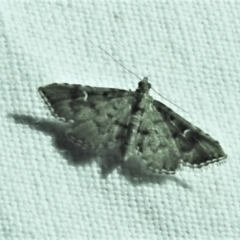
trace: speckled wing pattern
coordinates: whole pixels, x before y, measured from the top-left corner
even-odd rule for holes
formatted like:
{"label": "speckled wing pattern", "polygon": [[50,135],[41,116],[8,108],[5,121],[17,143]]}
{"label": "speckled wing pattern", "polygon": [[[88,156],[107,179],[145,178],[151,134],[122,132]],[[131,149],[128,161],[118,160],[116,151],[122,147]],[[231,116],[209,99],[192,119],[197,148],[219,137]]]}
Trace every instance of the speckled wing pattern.
{"label": "speckled wing pattern", "polygon": [[53,115],[61,120],[74,122],[72,126],[67,132],[67,137],[73,142],[84,148],[95,151],[102,148],[113,149],[113,145],[119,145],[123,161],[128,161],[129,157],[136,156],[145,166],[147,171],[158,173],[163,173],[172,174],[182,166],[187,166],[195,168],[200,168],[209,164],[221,161],[227,157],[219,143],[201,130],[190,123],[161,103],[152,99],[149,93],[150,85],[146,77],[138,83],[140,84],[135,92],[118,89],[93,87],[74,84],[51,84],[44,87],[40,87],[39,91]]}
{"label": "speckled wing pattern", "polygon": [[117,142],[121,142],[127,131],[127,126],[131,116],[131,111],[130,106],[133,104],[134,98],[132,93],[128,91],[108,88],[101,88],[71,84],[57,84],[55,83],[39,88],[40,94],[44,100],[53,115],[62,121],[71,122],[73,123],[72,127],[67,131],[67,136],[71,141],[85,149],[88,149],[92,151],[105,147],[109,148]]}

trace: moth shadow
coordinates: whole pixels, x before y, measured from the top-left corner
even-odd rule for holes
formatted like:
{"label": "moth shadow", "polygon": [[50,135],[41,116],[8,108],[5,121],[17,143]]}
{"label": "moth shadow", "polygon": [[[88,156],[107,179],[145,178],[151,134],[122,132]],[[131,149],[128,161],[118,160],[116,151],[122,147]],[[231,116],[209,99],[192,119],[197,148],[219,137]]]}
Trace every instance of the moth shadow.
{"label": "moth shadow", "polygon": [[187,189],[191,189],[191,186],[183,180],[180,179],[174,175],[152,173],[147,171],[145,167],[139,164],[136,164],[136,162],[140,162],[134,157],[131,157],[126,163],[122,164],[121,170],[120,170],[122,175],[123,174],[126,178],[129,181],[134,185],[139,185],[151,183],[152,184],[164,184],[169,181],[173,181],[174,182],[178,185],[182,187]]}
{"label": "moth shadow", "polygon": [[53,146],[57,148],[59,152],[68,162],[71,165],[77,166],[91,163],[98,156],[100,156],[98,163],[101,169],[102,177],[105,178],[115,169],[120,166],[120,173],[129,181],[134,185],[137,185],[147,183],[152,183],[163,184],[167,181],[174,181],[178,184],[185,188],[189,188],[189,186],[175,176],[162,174],[163,175],[155,175],[144,172],[146,171],[141,166],[137,165],[135,160],[132,161],[131,159],[125,163],[122,162],[121,156],[118,150],[113,150],[109,152],[102,152],[98,154],[91,152],[85,150],[68,140],[65,133],[67,129],[71,127],[71,124],[59,122],[52,120],[53,121],[38,118],[26,115],[14,114],[8,114],[8,118],[9,117],[14,119],[15,123],[19,124],[28,125],[32,129],[43,132],[43,133],[52,137],[53,141]]}
{"label": "moth shadow", "polygon": [[53,141],[53,146],[57,148],[62,156],[67,159],[69,164],[74,165],[85,164],[91,162],[91,161],[94,156],[91,152],[88,152],[82,149],[78,146],[77,146],[67,139],[66,135],[65,134],[66,130],[72,125],[69,124],[41,119],[26,115],[13,114],[9,114],[8,117],[10,117],[14,119],[15,123],[20,124],[27,125],[32,129],[43,132],[44,134],[49,135],[52,137]]}

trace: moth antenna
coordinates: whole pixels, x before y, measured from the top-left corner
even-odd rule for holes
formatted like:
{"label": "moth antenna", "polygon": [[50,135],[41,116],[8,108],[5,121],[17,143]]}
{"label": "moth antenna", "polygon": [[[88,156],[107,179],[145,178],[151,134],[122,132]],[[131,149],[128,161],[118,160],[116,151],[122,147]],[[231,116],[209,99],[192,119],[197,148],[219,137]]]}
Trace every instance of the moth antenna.
{"label": "moth antenna", "polygon": [[[125,66],[119,61],[116,59],[109,53],[104,49],[101,46],[97,45],[98,48],[104,52],[109,56],[117,63],[129,72],[140,80],[142,81],[142,79],[137,75]],[[160,94],[153,88],[152,88],[154,92],[155,92],[160,96],[175,106],[187,113],[187,111],[175,104]],[[95,45],[91,40],[90,42]]]}
{"label": "moth antenna", "polygon": [[159,93],[153,88],[152,89],[152,90],[164,99],[166,100],[175,106],[187,113],[188,113],[188,112],[174,103]]}
{"label": "moth antenna", "polygon": [[113,56],[100,46],[98,44],[97,47],[107,54],[109,56],[117,63],[129,72],[139,79],[142,80],[141,78],[125,66],[119,61],[113,57]]}

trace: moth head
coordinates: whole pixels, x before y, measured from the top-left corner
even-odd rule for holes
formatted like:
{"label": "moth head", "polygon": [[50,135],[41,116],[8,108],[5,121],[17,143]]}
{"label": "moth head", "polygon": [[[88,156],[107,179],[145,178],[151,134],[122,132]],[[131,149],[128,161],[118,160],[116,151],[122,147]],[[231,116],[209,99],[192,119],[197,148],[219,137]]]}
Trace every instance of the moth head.
{"label": "moth head", "polygon": [[148,78],[146,77],[145,76],[143,80],[139,82],[138,87],[138,89],[142,92],[148,92],[151,87],[151,85],[148,81]]}

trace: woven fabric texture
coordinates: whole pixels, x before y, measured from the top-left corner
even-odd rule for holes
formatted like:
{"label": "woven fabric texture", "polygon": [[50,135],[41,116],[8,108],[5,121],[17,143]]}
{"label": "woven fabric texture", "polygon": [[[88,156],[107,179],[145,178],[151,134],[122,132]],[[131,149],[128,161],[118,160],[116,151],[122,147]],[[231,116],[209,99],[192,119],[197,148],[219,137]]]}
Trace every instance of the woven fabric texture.
{"label": "woven fabric texture", "polygon": [[[18,1],[0,0],[0,19],[0,83],[0,166],[0,239],[105,239],[167,239],[240,239],[240,180],[239,176],[240,142],[239,132],[240,126],[239,104],[240,100],[240,5],[230,1],[148,1],[144,0],[122,1],[111,1],[107,0],[95,1]],[[187,168],[173,176],[162,175],[154,178],[144,176],[140,179],[121,171],[116,166],[107,176],[103,176],[102,159],[94,157],[83,160],[76,149],[65,145],[64,125],[52,117],[38,93],[36,88],[55,82],[64,82],[95,86],[136,90],[139,79],[118,64],[97,46],[99,45],[141,78],[147,76],[155,91],[151,91],[151,95],[218,140],[228,155],[225,164],[217,165],[200,170],[192,170]],[[181,108],[175,106],[159,96],[162,95]]]}

